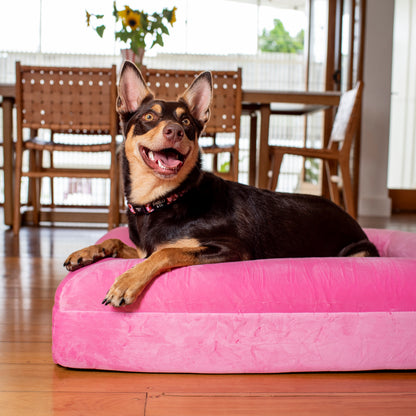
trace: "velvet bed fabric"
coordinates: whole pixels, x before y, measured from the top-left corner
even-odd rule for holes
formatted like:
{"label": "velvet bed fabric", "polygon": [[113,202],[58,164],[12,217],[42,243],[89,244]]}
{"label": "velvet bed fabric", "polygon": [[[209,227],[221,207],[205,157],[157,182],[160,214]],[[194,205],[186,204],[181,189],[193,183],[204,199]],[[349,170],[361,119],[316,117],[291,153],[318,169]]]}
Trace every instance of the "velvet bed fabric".
{"label": "velvet bed fabric", "polygon": [[[263,373],[317,371],[341,371],[416,368],[416,235],[404,232],[368,229],[367,234],[380,250],[382,258],[330,258],[276,259],[194,266],[172,270],[155,279],[135,304],[120,308],[106,307],[101,302],[115,278],[141,260],[107,259],[68,274],[57,289],[53,314],[53,359],[59,365],[74,368],[151,372],[237,373]],[[109,232],[101,239],[118,238],[131,245],[127,228],[120,227]]]}

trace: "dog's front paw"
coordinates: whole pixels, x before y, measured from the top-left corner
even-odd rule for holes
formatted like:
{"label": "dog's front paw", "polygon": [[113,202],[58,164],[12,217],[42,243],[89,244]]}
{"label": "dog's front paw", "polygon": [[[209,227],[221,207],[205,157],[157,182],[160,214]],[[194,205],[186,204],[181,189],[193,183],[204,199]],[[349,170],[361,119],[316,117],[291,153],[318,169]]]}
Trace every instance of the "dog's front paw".
{"label": "dog's front paw", "polygon": [[68,256],[68,257],[64,263],[64,267],[69,271],[74,271],[82,267],[86,266],[103,258],[107,256],[105,249],[97,245],[93,245],[86,248],[77,251]]}
{"label": "dog's front paw", "polygon": [[119,307],[125,305],[133,303],[143,291],[146,285],[145,281],[144,281],[137,277],[137,274],[128,271],[119,276],[108,292],[105,298],[102,302],[102,304],[108,305],[110,304],[115,307]]}

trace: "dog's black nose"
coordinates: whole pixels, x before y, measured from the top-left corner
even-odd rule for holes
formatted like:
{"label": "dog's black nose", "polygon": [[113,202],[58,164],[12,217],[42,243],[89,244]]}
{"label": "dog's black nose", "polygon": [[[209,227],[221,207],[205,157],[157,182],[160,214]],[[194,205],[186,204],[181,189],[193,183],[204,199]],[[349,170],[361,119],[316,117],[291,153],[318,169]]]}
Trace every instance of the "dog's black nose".
{"label": "dog's black nose", "polygon": [[169,124],[164,127],[163,132],[164,137],[168,140],[174,142],[181,141],[184,136],[184,132],[181,126],[173,124]]}

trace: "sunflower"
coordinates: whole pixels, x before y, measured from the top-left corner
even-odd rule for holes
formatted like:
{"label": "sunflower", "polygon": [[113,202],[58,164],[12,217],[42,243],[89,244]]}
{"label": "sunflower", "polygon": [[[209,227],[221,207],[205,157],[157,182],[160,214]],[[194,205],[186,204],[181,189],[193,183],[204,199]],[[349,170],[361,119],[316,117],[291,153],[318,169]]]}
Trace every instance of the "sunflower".
{"label": "sunflower", "polygon": [[124,10],[118,12],[118,16],[121,18],[122,22],[125,27],[129,26],[133,32],[135,30],[139,27],[141,28],[141,15],[133,10],[127,6],[126,5]]}
{"label": "sunflower", "polygon": [[141,15],[137,13],[133,12],[132,12],[127,15],[126,19],[123,19],[123,24],[130,27],[132,31],[136,30],[139,26],[141,29]]}
{"label": "sunflower", "polygon": [[[129,6],[125,6],[125,9],[117,12],[118,15],[123,21],[129,17],[127,16],[131,13],[133,13],[133,11]],[[115,6],[115,1],[114,3],[114,8]]]}
{"label": "sunflower", "polygon": [[175,6],[172,10],[171,18],[170,18],[169,22],[173,27],[173,25],[176,21],[176,12],[177,8]]}

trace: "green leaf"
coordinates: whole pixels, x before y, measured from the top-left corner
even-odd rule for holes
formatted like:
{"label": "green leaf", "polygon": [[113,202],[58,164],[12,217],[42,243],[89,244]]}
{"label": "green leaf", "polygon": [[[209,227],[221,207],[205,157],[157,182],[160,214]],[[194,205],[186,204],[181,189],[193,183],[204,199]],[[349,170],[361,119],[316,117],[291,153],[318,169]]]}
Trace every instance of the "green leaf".
{"label": "green leaf", "polygon": [[113,5],[113,15],[115,18],[117,23],[118,19],[119,21],[118,11],[116,7],[116,3],[114,0]]}
{"label": "green leaf", "polygon": [[156,36],[156,40],[155,38],[154,44],[158,44],[163,47],[164,45],[163,39],[161,34],[157,33]]}
{"label": "green leaf", "polygon": [[145,48],[146,44],[145,43],[145,37],[143,33],[141,32],[135,32],[132,38],[132,48],[136,51],[134,52],[138,53],[138,48]]}
{"label": "green leaf", "polygon": [[124,32],[120,31],[115,33],[115,37],[116,41],[118,39],[123,42],[126,43],[131,39],[132,39],[132,33]]}
{"label": "green leaf", "polygon": [[106,27],[104,26],[106,25],[103,25],[96,27],[96,31],[98,35],[102,38],[103,36],[104,31]]}
{"label": "green leaf", "polygon": [[173,9],[171,10],[165,9],[164,8],[162,13],[164,18],[166,18],[169,23],[172,19],[173,13]]}
{"label": "green leaf", "polygon": [[140,26],[142,29],[142,30],[146,32],[147,31],[148,21],[148,15],[143,13],[143,14],[140,15]]}

